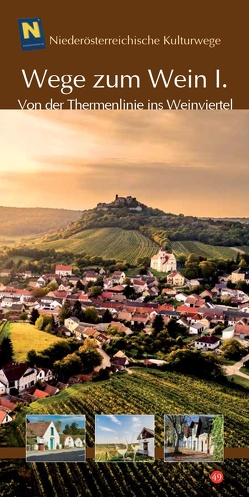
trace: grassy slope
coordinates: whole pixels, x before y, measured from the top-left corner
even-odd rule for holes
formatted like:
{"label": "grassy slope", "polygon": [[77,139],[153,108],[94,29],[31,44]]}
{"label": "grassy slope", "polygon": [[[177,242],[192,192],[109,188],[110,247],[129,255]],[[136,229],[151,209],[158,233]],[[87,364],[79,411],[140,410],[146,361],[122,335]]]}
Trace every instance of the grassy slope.
{"label": "grassy slope", "polygon": [[158,252],[159,246],[138,231],[128,230],[124,230],[120,228],[99,228],[85,230],[67,239],[61,239],[49,242],[38,240],[33,246],[43,250],[52,248],[59,251],[68,250],[77,253],[85,252],[92,256],[100,256],[106,259],[111,258],[118,260],[126,260],[127,262],[134,263],[138,257],[151,256]]}
{"label": "grassy slope", "polygon": [[[85,252],[91,256],[100,256],[106,259],[111,258],[118,260],[125,260],[130,263],[135,263],[138,257],[151,256],[158,252],[160,246],[136,230],[124,230],[120,228],[108,228],[100,228],[84,230],[77,234],[65,239],[61,238],[53,241],[47,241],[39,239],[33,240],[32,246],[43,250],[48,249],[54,249],[58,251],[68,250],[77,253]],[[236,252],[232,249],[227,247],[207,245],[200,242],[188,241],[171,242],[172,249],[176,256],[182,253],[186,254],[195,253],[211,258],[236,259]]]}
{"label": "grassy slope", "polygon": [[182,253],[187,255],[190,253],[195,253],[203,256],[209,258],[213,258],[236,259],[236,251],[235,251],[229,247],[216,246],[212,245],[207,245],[203,243],[199,242],[191,241],[177,241],[175,242],[171,242],[172,249],[176,256]]}
{"label": "grassy slope", "polygon": [[48,333],[46,333],[37,329],[29,323],[8,323],[5,328],[3,334],[0,335],[0,341],[3,337],[8,335],[11,339],[13,344],[15,356],[15,360],[22,362],[26,360],[27,352],[31,349],[35,349],[36,351],[40,351],[46,348],[50,345],[57,341],[62,340],[61,339]]}

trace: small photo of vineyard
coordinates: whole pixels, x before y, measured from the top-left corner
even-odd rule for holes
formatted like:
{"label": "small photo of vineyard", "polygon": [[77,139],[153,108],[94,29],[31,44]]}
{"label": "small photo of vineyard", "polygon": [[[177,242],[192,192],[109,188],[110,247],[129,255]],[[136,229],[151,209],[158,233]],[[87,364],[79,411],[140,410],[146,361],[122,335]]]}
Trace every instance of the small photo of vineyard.
{"label": "small photo of vineyard", "polygon": [[164,417],[165,434],[164,449],[164,458],[165,462],[202,462],[223,461],[224,457],[224,424],[222,415],[175,415],[169,414]]}
{"label": "small photo of vineyard", "polygon": [[137,462],[154,461],[154,415],[96,415],[95,420],[95,461],[98,462]]}

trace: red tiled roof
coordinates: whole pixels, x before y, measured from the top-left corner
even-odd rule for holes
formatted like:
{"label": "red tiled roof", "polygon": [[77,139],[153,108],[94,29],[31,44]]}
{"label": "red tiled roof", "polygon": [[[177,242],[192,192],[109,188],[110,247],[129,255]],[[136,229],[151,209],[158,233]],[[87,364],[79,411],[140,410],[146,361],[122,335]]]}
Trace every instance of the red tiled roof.
{"label": "red tiled roof", "polygon": [[49,385],[47,385],[44,391],[49,394],[49,396],[55,395],[56,391],[57,393],[57,388],[53,386]]}
{"label": "red tiled roof", "polygon": [[1,404],[0,408],[1,410],[1,406],[12,411],[15,408],[16,404],[7,400],[3,398],[0,399],[0,404]]}
{"label": "red tiled roof", "polygon": [[110,288],[109,291],[116,292],[123,292],[124,288],[122,285],[117,285],[115,286]]}
{"label": "red tiled roof", "polygon": [[36,389],[33,394],[33,396],[39,399],[40,398],[44,398],[49,396],[49,393],[46,392],[38,389]]}
{"label": "red tiled roof", "polygon": [[56,265],[56,271],[72,271],[72,266],[70,265]]}
{"label": "red tiled roof", "polygon": [[4,409],[3,411],[0,407],[0,424],[2,423],[7,414],[7,413]]}

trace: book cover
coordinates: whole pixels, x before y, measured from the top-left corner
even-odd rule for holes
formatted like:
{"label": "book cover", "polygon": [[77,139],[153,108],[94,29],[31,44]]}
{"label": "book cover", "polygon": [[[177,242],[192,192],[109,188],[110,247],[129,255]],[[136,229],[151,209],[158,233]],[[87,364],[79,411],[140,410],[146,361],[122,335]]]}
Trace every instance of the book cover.
{"label": "book cover", "polygon": [[0,495],[55,496],[210,496],[240,497],[248,492],[249,291],[248,98],[246,71],[247,30],[246,1],[231,6],[224,2],[203,4],[197,1],[172,3],[159,1],[150,6],[140,2],[116,5],[113,1],[85,5],[74,0],[68,6],[54,1],[52,5],[26,0],[21,5],[2,6],[2,72],[0,86],[0,223]]}

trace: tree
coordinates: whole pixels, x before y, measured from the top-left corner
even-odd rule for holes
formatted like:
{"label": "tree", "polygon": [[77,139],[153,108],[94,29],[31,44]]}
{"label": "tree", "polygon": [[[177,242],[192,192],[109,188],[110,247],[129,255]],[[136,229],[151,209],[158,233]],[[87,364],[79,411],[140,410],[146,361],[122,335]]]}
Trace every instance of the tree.
{"label": "tree", "polygon": [[100,365],[102,361],[103,358],[101,354],[95,349],[94,350],[88,349],[84,349],[84,347],[83,347],[78,351],[81,361],[84,372],[92,372],[95,367]]}
{"label": "tree", "polygon": [[132,297],[133,295],[134,297],[135,292],[134,288],[132,286],[128,285],[126,286],[125,287],[123,291],[123,295],[128,299]]}
{"label": "tree", "polygon": [[157,314],[154,319],[152,324],[153,334],[155,336],[162,331],[164,327],[164,323],[163,316],[161,314]]}
{"label": "tree", "polygon": [[26,321],[28,319],[28,315],[27,312],[22,312],[20,315],[20,320]]}
{"label": "tree", "polygon": [[223,454],[224,450],[223,443],[224,445],[223,434],[223,416],[221,415],[216,415],[213,421],[213,425],[211,433],[211,438],[213,441],[214,448],[213,453],[213,460],[219,461],[223,460]]}
{"label": "tree", "polygon": [[108,310],[110,309],[106,309],[103,315],[102,321],[104,322],[102,323],[110,323],[112,320],[112,315],[110,311]]}
{"label": "tree", "polygon": [[102,287],[100,286],[98,286],[94,285],[93,287],[92,285],[91,292],[91,296],[94,297],[99,297],[97,296],[101,295],[102,291]]}
{"label": "tree", "polygon": [[222,350],[223,354],[224,357],[229,360],[239,360],[242,356],[245,351],[244,347],[240,344],[238,340],[232,338],[227,340],[221,345],[220,349]]}
{"label": "tree", "polygon": [[14,351],[12,342],[10,338],[8,337],[4,337],[1,343],[0,350],[0,362],[2,366],[3,366],[12,361],[14,356]]}
{"label": "tree", "polygon": [[130,278],[129,277],[125,277],[123,283],[125,285],[131,285],[132,283]]}
{"label": "tree", "polygon": [[167,416],[171,423],[174,431],[175,437],[174,436],[175,441],[174,446],[174,454],[180,453],[179,452],[179,444],[180,440],[183,435],[183,429],[186,422],[186,416],[184,415],[167,415]]}
{"label": "tree", "polygon": [[37,354],[35,350],[36,349],[31,349],[27,354],[27,361],[32,368],[36,363],[37,358]]}
{"label": "tree", "polygon": [[39,314],[38,310],[34,308],[33,308],[31,312],[30,321],[31,324],[35,325],[36,322],[40,315]]}
{"label": "tree", "polygon": [[84,290],[84,285],[79,279],[76,284],[76,288],[82,291]]}
{"label": "tree", "polygon": [[54,424],[59,434],[60,432],[61,434],[62,428],[62,422],[58,420],[54,422]]}
{"label": "tree", "polygon": [[62,307],[59,313],[59,318],[60,324],[64,324],[65,319],[69,318],[72,314],[72,309],[68,300],[66,300],[62,306]]}
{"label": "tree", "polygon": [[85,311],[85,321],[88,323],[93,323],[93,324],[98,322],[99,320],[98,312],[94,307],[90,306]]}
{"label": "tree", "polygon": [[64,380],[69,378],[70,376],[81,373],[82,369],[82,365],[80,357],[75,353],[71,354],[69,354],[61,360],[54,363],[54,367],[53,368],[54,372],[57,376],[62,378]]}
{"label": "tree", "polygon": [[246,259],[241,259],[240,264],[239,262],[239,267],[242,269],[246,269],[247,268],[247,264],[245,260]]}

